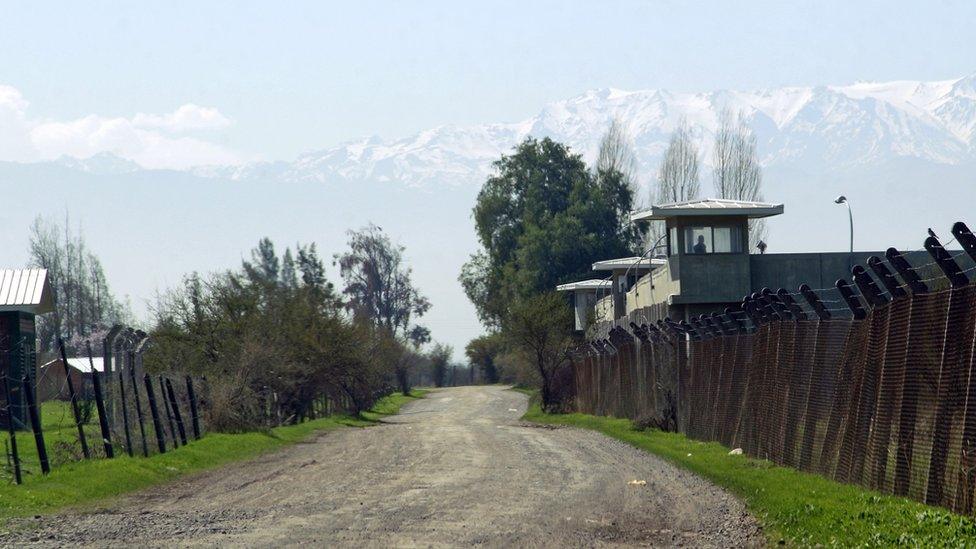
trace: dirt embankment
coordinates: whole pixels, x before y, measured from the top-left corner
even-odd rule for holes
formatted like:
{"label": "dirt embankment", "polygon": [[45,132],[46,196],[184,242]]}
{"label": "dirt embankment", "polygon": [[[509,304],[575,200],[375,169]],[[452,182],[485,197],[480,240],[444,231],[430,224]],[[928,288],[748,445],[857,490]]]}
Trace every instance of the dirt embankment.
{"label": "dirt embankment", "polygon": [[[464,387],[436,391],[390,418],[385,425],[361,430],[345,429],[249,462],[230,466],[121,499],[109,507],[93,512],[58,515],[23,521],[17,533],[0,540],[0,545],[170,546],[174,545],[235,546],[329,545],[356,546],[451,546],[476,544],[534,546],[650,545],[747,546],[763,544],[761,532],[742,504],[722,490],[655,457],[593,432],[570,429],[547,429],[519,422],[527,404],[525,395],[497,387]],[[646,480],[646,485],[629,485],[631,480]]]}

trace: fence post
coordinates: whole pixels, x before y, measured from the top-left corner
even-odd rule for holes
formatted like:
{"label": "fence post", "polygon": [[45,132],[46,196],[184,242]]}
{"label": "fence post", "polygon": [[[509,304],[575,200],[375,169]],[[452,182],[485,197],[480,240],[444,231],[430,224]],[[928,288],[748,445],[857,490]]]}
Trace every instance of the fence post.
{"label": "fence post", "polygon": [[859,297],[854,294],[850,283],[843,279],[838,279],[835,285],[851,311],[853,315],[854,319],[860,320],[866,318],[866,312]]}
{"label": "fence post", "polygon": [[10,441],[10,449],[12,457],[15,481],[18,485],[22,483],[22,476],[16,437],[16,427],[14,424],[14,419],[12,399],[9,384],[9,378],[6,373],[0,372],[4,386],[8,428],[8,434]]}
{"label": "fence post", "polygon": [[739,334],[745,334],[747,331],[745,323],[741,317],[746,314],[742,311],[737,311],[730,308],[726,308],[725,313],[733,324],[735,332]]}
{"label": "fence post", "polygon": [[160,419],[160,415],[153,388],[151,375],[150,377],[147,373],[144,377],[144,382],[146,389],[155,435],[157,442],[158,449],[161,454],[166,452],[165,435]]}
{"label": "fence post", "polygon": [[776,294],[780,300],[782,302],[786,305],[795,320],[807,320],[807,315],[803,310],[796,302],[788,291],[784,288],[780,288]]}
{"label": "fence post", "polygon": [[869,266],[891,295],[892,299],[899,299],[907,296],[907,293],[896,278],[891,272],[880,258],[876,256],[870,256],[867,261]]}
{"label": "fence post", "polygon": [[69,397],[73,415],[77,429],[83,455],[85,459],[90,459],[91,457],[78,404],[77,395],[71,377],[70,367],[67,360],[65,348],[62,338],[58,336],[58,344],[64,372],[66,377],[66,385],[68,389]]}
{"label": "fence post", "polygon": [[190,407],[191,417],[191,423],[194,439],[199,440],[201,437],[201,433],[197,402],[193,384],[191,376],[187,375],[186,378],[187,393]]}
{"label": "fence post", "polygon": [[954,224],[951,230],[952,233],[971,259],[976,260],[976,236],[968,227],[964,222],[960,221]]}
{"label": "fence post", "polygon": [[175,421],[172,412],[166,388],[164,376],[160,375],[158,381],[164,406],[165,413],[167,418],[167,425],[169,430],[170,438],[174,447],[175,448],[179,447],[179,443]]}
{"label": "fence post", "polygon": [[714,312],[711,317],[712,321],[718,328],[723,336],[735,335],[737,331],[727,313],[722,313]]}
{"label": "fence post", "polygon": [[171,406],[175,419],[179,433],[181,444],[185,446],[187,443],[186,433],[182,417],[171,381],[167,378],[165,380],[166,390],[169,396]]}
{"label": "fence post", "polygon": [[129,422],[127,412],[128,407],[126,394],[124,386],[124,376],[121,369],[117,369],[116,375],[118,376],[119,393],[120,397],[121,410],[125,439],[125,449],[127,454],[131,457],[134,455]]}
{"label": "fence post", "polygon": [[821,321],[831,320],[831,314],[825,307],[817,294],[806,284],[802,284],[798,289]]}
{"label": "fence post", "polygon": [[148,447],[146,439],[145,427],[144,422],[145,420],[138,392],[138,388],[136,372],[135,353],[131,348],[126,350],[126,361],[128,365],[133,393],[133,397],[138,420],[143,453],[144,457],[148,457]]}
{"label": "fence post", "polygon": [[111,384],[112,376],[118,370],[117,361],[114,356],[116,340],[123,328],[121,324],[114,324],[102,341],[103,359],[103,372],[106,376],[106,381],[104,387],[103,399],[105,399],[106,410],[109,420],[110,427],[117,427],[119,423]]}
{"label": "fence post", "polygon": [[874,281],[863,266],[858,265],[853,267],[852,272],[854,281],[861,293],[872,308],[882,306],[888,303],[889,299],[882,294]]}
{"label": "fence post", "polygon": [[924,247],[928,251],[944,274],[949,280],[952,288],[959,288],[968,285],[969,281],[958,265],[944,248],[936,237],[930,236],[924,242]]}
{"label": "fence post", "polygon": [[50,473],[50,466],[47,453],[35,397],[28,375],[25,373],[22,383],[25,397],[28,409],[28,414],[34,436],[41,468],[43,474]]}
{"label": "fence post", "polygon": [[767,288],[762,289],[762,295],[764,299],[769,305],[772,311],[777,315],[780,320],[793,320],[792,312],[788,308],[785,303],[780,300],[778,294]]}
{"label": "fence post", "polygon": [[753,296],[748,295],[743,298],[742,308],[753,324],[753,329],[758,330],[761,325],[765,322],[765,319]]}
{"label": "fence post", "polygon": [[[108,420],[100,378],[102,373],[95,371],[92,355],[91,342],[86,343],[89,360],[92,373],[93,389],[95,394],[96,408],[98,414],[100,430],[104,449],[107,458],[114,458],[114,448],[112,447]],[[105,359],[103,356],[103,366]]]}
{"label": "fence post", "polygon": [[928,292],[928,287],[921,280],[911,265],[897,249],[891,247],[886,250],[885,256],[914,294],[922,294]]}

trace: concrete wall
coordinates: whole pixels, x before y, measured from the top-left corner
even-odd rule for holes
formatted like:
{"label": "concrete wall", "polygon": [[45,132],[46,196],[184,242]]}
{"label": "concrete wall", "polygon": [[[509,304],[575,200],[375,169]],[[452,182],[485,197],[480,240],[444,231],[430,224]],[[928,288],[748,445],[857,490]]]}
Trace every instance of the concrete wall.
{"label": "concrete wall", "polygon": [[725,254],[681,255],[676,263],[678,267],[676,275],[681,282],[679,295],[674,298],[673,303],[701,303],[739,301],[750,290],[750,255],[744,254]]}
{"label": "concrete wall", "polygon": [[[884,257],[884,251],[867,251],[850,253],[804,253],[751,255],[751,291],[757,291],[765,287],[772,289],[785,288],[794,293],[801,284],[807,284],[814,288],[832,288],[837,280],[842,278],[852,282],[851,269],[854,265],[866,266],[868,258],[872,256]],[[917,268],[922,279],[938,276],[941,272],[936,265],[931,265],[932,257],[925,251],[902,252],[908,261]],[[957,250],[953,255],[963,269],[972,268],[973,262],[969,256]],[[932,289],[938,289],[938,285],[933,280]]]}

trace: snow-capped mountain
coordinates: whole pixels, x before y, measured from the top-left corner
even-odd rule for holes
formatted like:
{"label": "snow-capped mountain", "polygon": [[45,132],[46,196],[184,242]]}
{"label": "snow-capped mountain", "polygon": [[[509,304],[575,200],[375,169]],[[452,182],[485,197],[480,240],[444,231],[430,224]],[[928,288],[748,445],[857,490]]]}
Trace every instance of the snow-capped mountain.
{"label": "snow-capped mountain", "polygon": [[65,155],[51,162],[58,165],[71,169],[87,173],[98,175],[116,175],[136,172],[143,169],[140,165],[130,160],[125,159],[108,152],[102,152],[85,159],[80,159],[70,156]]}
{"label": "snow-capped mountain", "polygon": [[301,155],[295,162],[256,163],[232,168],[209,168],[197,172],[239,179],[273,176],[281,179],[311,181],[362,180],[393,181],[417,187],[433,183],[461,184],[478,183],[491,171],[491,163],[527,136],[547,136],[566,143],[592,161],[600,139],[612,119],[621,120],[634,140],[643,177],[651,178],[672,131],[681,120],[687,120],[701,143],[702,161],[708,166],[712,139],[723,109],[742,114],[756,133],[762,162],[768,166],[817,166],[821,171],[864,166],[902,158],[912,158],[939,164],[967,164],[976,162],[976,74],[960,79],[934,82],[904,81],[813,87],[789,87],[751,91],[716,91],[704,93],[675,93],[663,90],[626,91],[614,89],[595,90],[545,106],[538,115],[518,123],[471,126],[440,126],[403,139],[389,140],[372,137]]}

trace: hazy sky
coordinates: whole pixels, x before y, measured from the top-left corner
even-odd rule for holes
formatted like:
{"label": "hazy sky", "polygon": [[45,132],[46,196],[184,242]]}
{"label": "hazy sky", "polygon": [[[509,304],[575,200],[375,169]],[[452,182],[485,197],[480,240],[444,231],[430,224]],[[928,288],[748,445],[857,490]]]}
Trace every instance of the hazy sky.
{"label": "hazy sky", "polygon": [[[112,150],[148,168],[184,168],[193,165],[283,159],[367,135],[395,138],[440,125],[519,121],[536,114],[546,103],[596,88],[663,88],[680,91],[844,84],[860,80],[935,80],[956,78],[976,72],[976,2],[734,2],[572,1],[454,2],[155,2],[0,3],[0,160],[26,162]],[[412,199],[368,196],[362,209],[338,203],[326,190],[299,185],[275,187],[271,204],[258,184],[232,194],[187,178],[177,190],[154,187],[161,180],[150,173],[132,181],[123,177],[25,181],[17,176],[0,187],[0,199],[15,203],[0,209],[0,267],[16,266],[25,260],[28,224],[35,214],[62,216],[67,209],[86,229],[91,247],[101,254],[114,289],[131,297],[140,313],[157,288],[177,283],[184,272],[234,267],[257,239],[268,234],[282,244],[315,240],[331,255],[345,240],[344,230],[377,221],[406,245],[420,284],[436,305],[425,322],[458,349],[481,329],[456,283],[457,266],[475,246],[469,213],[476,189],[456,190],[451,212],[425,213],[437,200],[419,199],[396,220],[384,210]],[[769,189],[779,199],[793,198],[789,230],[800,220],[812,225],[827,214],[843,222],[843,212],[812,191],[851,194],[852,182],[827,181],[801,189]],[[881,213],[862,222],[865,246],[886,246],[891,219]],[[971,204],[968,187],[958,186],[959,200],[923,204],[925,219],[955,219],[948,209]],[[847,230],[841,222],[830,235],[816,234],[816,242],[802,242],[802,249],[833,249]]]}
{"label": "hazy sky", "polygon": [[[4,3],[0,17],[0,86],[6,85],[7,118],[4,114],[4,88],[0,88],[0,159],[31,159],[68,152],[87,155],[103,144],[132,141],[129,131],[150,142],[130,155],[145,165],[160,166],[284,158],[364,135],[397,137],[437,125],[519,120],[535,114],[543,104],[601,86],[629,89],[660,87],[683,91],[845,83],[857,80],[942,79],[958,77],[976,71],[976,2],[757,2],[490,2],[226,2],[140,3],[122,2]],[[17,120],[31,128],[49,123],[33,135],[34,151],[8,135]]]}

